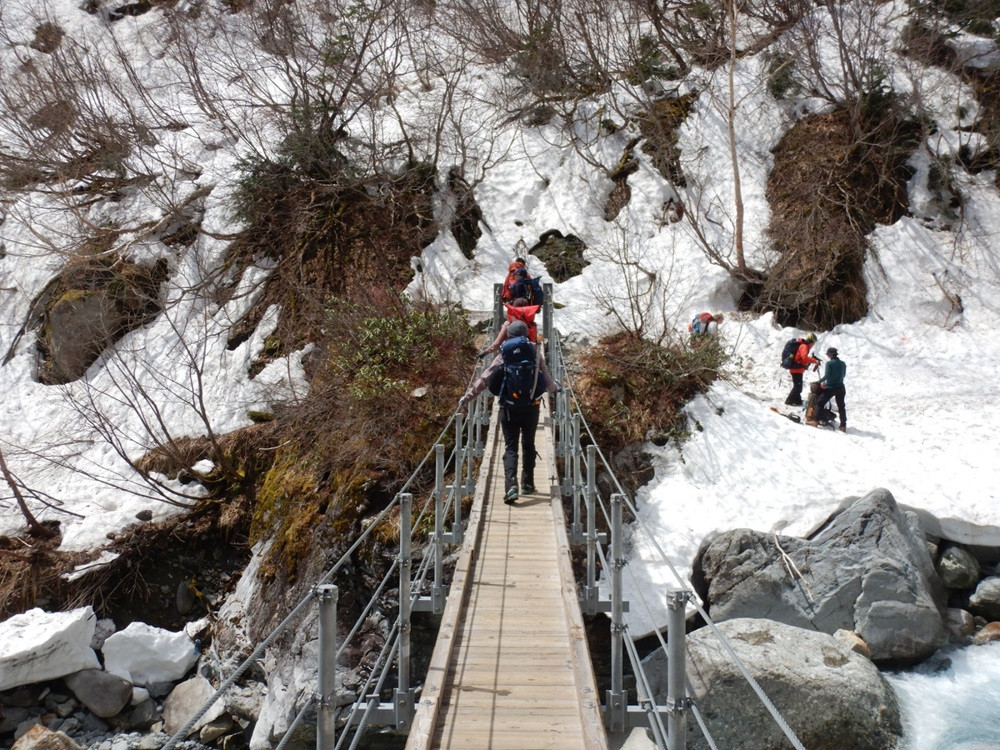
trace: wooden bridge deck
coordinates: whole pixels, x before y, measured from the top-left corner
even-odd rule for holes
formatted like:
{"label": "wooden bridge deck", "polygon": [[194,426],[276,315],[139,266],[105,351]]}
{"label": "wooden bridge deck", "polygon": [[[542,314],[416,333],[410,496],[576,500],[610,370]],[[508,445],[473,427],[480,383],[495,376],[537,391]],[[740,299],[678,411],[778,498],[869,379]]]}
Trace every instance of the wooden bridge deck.
{"label": "wooden bridge deck", "polygon": [[551,420],[544,412],[535,443],[540,456],[534,473],[538,491],[510,506],[503,504],[502,440],[496,407],[493,417],[466,537],[454,577],[437,642],[406,746],[407,750],[430,748],[521,750],[555,748],[605,750],[607,742],[573,578],[561,502],[554,470]]}

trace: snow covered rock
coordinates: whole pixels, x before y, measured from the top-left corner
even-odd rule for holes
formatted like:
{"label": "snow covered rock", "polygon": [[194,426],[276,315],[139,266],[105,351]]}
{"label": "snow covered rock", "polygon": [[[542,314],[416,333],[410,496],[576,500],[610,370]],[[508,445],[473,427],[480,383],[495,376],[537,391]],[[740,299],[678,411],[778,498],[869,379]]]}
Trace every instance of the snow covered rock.
{"label": "snow covered rock", "polygon": [[118,714],[129,704],[132,694],[132,683],[118,676],[99,669],[88,669],[69,675],[65,680],[66,684],[82,704],[93,714],[102,718],[109,718]]}
{"label": "snow covered rock", "polygon": [[36,608],[0,623],[0,690],[61,677],[83,669],[100,668],[96,654],[90,646],[97,620],[92,608],[88,606],[68,612],[48,613]]}
{"label": "snow covered rock", "polygon": [[123,630],[109,636],[104,644],[103,651],[107,671],[125,678],[138,685],[165,682],[174,682],[184,677],[197,661],[198,655],[194,642],[183,632],[172,632],[140,622],[133,622]]}
{"label": "snow covered rock", "polygon": [[742,528],[712,538],[696,558],[693,579],[709,606],[710,615],[717,621],[744,617],[763,618],[831,634],[842,628],[856,632],[868,645],[873,660],[885,662],[915,662],[927,657],[948,639],[943,612],[943,588],[922,539],[915,531],[915,521],[903,515],[889,491],[882,489],[870,493],[833,518],[823,530],[810,540],[776,536]]}
{"label": "snow covered rock", "polygon": [[[720,623],[718,629],[806,748],[850,748],[854,750],[890,750],[898,745],[902,731],[896,694],[870,661],[836,640],[833,636],[768,620],[736,619]],[[687,637],[688,673],[695,700],[718,747],[738,747],[742,750],[766,750],[788,746],[780,729],[711,630],[704,627]],[[666,700],[667,670],[666,655],[660,650],[643,660],[658,705]],[[703,750],[708,746],[695,721],[688,720],[688,749]]]}

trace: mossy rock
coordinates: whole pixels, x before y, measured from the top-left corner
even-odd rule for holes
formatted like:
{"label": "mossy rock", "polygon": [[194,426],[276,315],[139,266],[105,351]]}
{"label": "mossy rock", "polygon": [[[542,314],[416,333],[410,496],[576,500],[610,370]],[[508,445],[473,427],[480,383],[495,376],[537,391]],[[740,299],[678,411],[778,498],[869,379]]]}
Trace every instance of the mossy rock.
{"label": "mossy rock", "polygon": [[44,384],[64,384],[82,377],[102,352],[127,333],[148,322],[159,312],[158,290],[168,270],[164,260],[151,267],[122,261],[115,264],[103,257],[99,262],[78,262],[68,267],[50,284],[32,307],[41,309],[36,322],[41,329],[37,347],[41,355],[38,377]]}
{"label": "mossy rock", "polygon": [[574,235],[563,236],[559,230],[551,230],[542,235],[538,244],[531,248],[529,252],[544,263],[547,271],[553,280],[560,283],[580,274],[589,263],[584,257],[586,246],[584,242]]}

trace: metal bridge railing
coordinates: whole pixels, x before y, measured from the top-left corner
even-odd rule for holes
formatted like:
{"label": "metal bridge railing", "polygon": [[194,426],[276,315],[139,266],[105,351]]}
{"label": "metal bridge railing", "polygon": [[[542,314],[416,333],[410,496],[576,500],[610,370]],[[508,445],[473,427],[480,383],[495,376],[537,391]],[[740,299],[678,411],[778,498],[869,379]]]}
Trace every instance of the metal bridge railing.
{"label": "metal bridge railing", "polygon": [[[410,683],[411,623],[413,612],[425,611],[441,614],[447,595],[443,564],[446,547],[463,544],[462,500],[474,492],[473,463],[483,455],[485,429],[489,423],[488,393],[481,394],[470,403],[467,417],[457,412],[449,420],[425,456],[390,503],[372,521],[332,567],[217,689],[214,693],[164,745],[162,750],[171,750],[183,741],[206,713],[270,647],[280,635],[302,621],[313,606],[317,607],[319,654],[317,691],[304,701],[276,748],[282,750],[313,709],[316,715],[318,750],[339,750],[345,747],[356,748],[365,730],[371,726],[391,726],[406,731],[414,715],[414,689]],[[337,642],[337,616],[338,588],[330,582],[378,526],[398,508],[400,519],[399,552],[341,644]],[[349,705],[338,706],[336,696],[338,662],[387,588],[393,580],[398,581],[399,610],[383,646],[359,692],[360,698]],[[433,457],[435,484],[414,520],[412,485]],[[412,548],[414,532],[433,508],[434,528],[426,541],[431,554],[424,554],[414,572]],[[380,700],[394,666],[397,679],[391,703]],[[486,364],[479,360],[469,382],[479,377]],[[449,451],[443,438],[453,429],[454,439]],[[500,321],[495,317],[489,334],[495,337]],[[494,304],[499,310],[499,289]]]}
{"label": "metal bridge railing", "polygon": [[[570,380],[558,335],[550,328],[546,337],[549,367],[555,378],[564,384],[564,391],[556,398],[554,449],[562,467],[560,490],[572,506],[568,534],[571,544],[586,547],[585,579],[579,587],[580,605],[585,614],[609,613],[611,636],[611,676],[603,710],[607,731],[620,732],[639,726],[648,726],[659,749],[685,750],[688,713],[692,715],[711,749],[718,750],[693,698],[686,676],[686,610],[689,602],[706,623],[795,750],[805,750],[800,741],[713,622],[696,593],[680,575],[653,532],[645,525],[598,445],[583,414]],[[661,649],[666,653],[668,662],[666,705],[656,706],[638,649],[623,618],[631,603],[623,599],[622,584],[624,574],[634,575],[622,553],[623,530],[622,515],[625,507],[633,514],[632,532],[647,536],[662,562],[670,568],[678,587],[667,592],[667,640],[659,631],[655,631]],[[597,490],[596,477],[599,463],[616,488],[606,503]],[[636,679],[637,703],[631,705],[622,674],[626,655]],[[601,600],[597,573],[599,559],[610,598]],[[598,510],[603,516],[611,537],[597,532]],[[642,586],[636,584],[640,599],[636,604],[651,611]],[[546,297],[551,300],[551,284]]]}

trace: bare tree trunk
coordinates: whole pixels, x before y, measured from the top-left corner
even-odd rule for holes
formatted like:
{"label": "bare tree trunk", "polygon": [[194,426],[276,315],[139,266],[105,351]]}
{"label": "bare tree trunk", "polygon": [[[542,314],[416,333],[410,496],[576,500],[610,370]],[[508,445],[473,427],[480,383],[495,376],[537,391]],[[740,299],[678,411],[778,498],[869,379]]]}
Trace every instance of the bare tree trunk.
{"label": "bare tree trunk", "polygon": [[5,459],[2,449],[0,449],[0,473],[2,473],[4,479],[16,498],[17,503],[33,534],[45,538],[50,538],[56,535],[56,532],[40,523],[33,515],[28,507],[25,499],[16,481],[10,471]]}
{"label": "bare tree trunk", "polygon": [[745,276],[747,272],[744,250],[743,236],[744,232],[744,205],[742,197],[741,182],[736,140],[735,127],[736,106],[734,72],[737,59],[736,48],[736,6],[737,0],[729,0],[727,8],[730,26],[730,56],[728,74],[728,114],[727,118],[729,146],[733,172],[735,213],[734,222],[734,246],[738,270]]}

